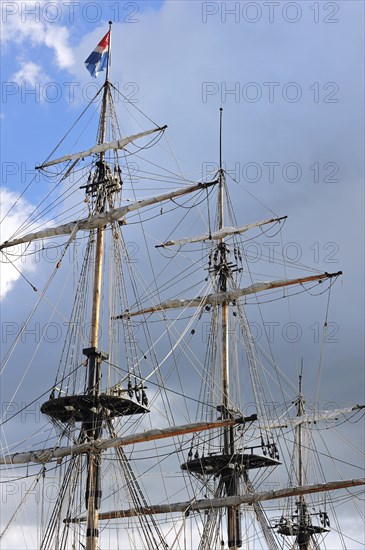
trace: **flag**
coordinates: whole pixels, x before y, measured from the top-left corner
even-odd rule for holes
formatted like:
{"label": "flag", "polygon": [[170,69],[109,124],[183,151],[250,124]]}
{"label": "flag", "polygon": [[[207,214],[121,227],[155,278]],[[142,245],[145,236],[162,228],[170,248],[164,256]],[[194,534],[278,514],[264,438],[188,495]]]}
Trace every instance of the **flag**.
{"label": "flag", "polygon": [[105,69],[108,65],[109,56],[109,52],[110,30],[102,39],[93,51],[86,60],[85,63],[87,69],[93,77],[97,77],[99,73]]}

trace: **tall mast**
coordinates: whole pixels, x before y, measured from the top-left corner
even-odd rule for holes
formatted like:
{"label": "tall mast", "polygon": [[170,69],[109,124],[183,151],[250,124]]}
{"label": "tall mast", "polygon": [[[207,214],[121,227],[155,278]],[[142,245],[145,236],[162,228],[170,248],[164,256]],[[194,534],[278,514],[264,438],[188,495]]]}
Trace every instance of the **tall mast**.
{"label": "tall mast", "polygon": [[[222,383],[222,417],[228,419],[230,415],[229,410],[229,331],[228,302],[224,301],[221,306],[221,327],[222,349],[221,363]],[[236,550],[241,544],[239,508],[235,507],[227,507],[227,514],[228,547],[232,550]],[[222,165],[222,127],[223,109],[221,106],[220,111],[219,165],[218,183],[219,187],[218,208],[218,229],[221,230],[224,226],[224,173]],[[227,283],[228,273],[226,251],[226,247],[223,237],[218,246],[220,254],[219,292],[227,292]],[[222,474],[222,478],[225,484],[227,496],[233,496],[237,495],[239,476],[228,467]],[[225,456],[234,455],[234,429],[231,427],[223,429],[223,452]]]}
{"label": "tall mast", "polygon": [[[104,227],[97,228],[96,241],[94,275],[92,297],[92,308],[90,348],[83,351],[88,358],[88,379],[87,394],[92,395],[96,402],[100,392],[101,366],[103,355],[98,349],[99,340],[100,312],[102,281],[102,268],[104,252]],[[97,550],[99,534],[98,529],[98,517],[101,498],[101,453],[93,451],[88,456],[88,467],[87,484],[85,496],[87,512],[86,550]],[[112,21],[109,24],[108,63],[107,63],[100,119],[98,143],[104,143],[106,136],[109,87],[109,73],[111,30]],[[101,436],[102,428],[101,419],[97,412],[93,412],[89,423],[85,425],[87,438],[96,440]],[[104,183],[105,177],[104,160],[105,152],[100,152],[98,182],[101,187]],[[104,210],[105,197],[102,193],[97,200],[95,208],[98,214]]]}
{"label": "tall mast", "polygon": [[[222,317],[222,404],[224,410],[227,414],[229,402],[229,387],[228,338],[229,331],[228,322],[228,304],[226,300],[222,305],[221,309]],[[218,229],[221,230],[224,226],[224,174],[222,166],[222,123],[223,109],[220,107],[220,129],[219,152],[220,165],[218,178],[219,202],[219,214]],[[220,281],[220,291],[227,292],[226,252],[223,237],[220,241],[220,254],[221,266],[219,283]],[[225,431],[224,442],[224,449],[227,454],[229,452],[228,437],[227,431]]]}
{"label": "tall mast", "polygon": [[[301,424],[299,423],[297,428],[298,430],[298,482],[299,486],[303,486],[302,463],[302,441]],[[302,387],[302,368],[299,377],[299,388],[297,406],[297,417],[302,417],[304,410],[303,404]]]}
{"label": "tall mast", "polygon": [[[305,499],[306,492],[302,491],[304,481],[303,468],[303,455],[302,451],[303,447],[302,441],[303,433],[303,423],[300,419],[304,416],[305,412],[304,405],[305,402],[302,391],[302,383],[303,361],[302,362],[299,378],[298,398],[293,402],[296,406],[296,416],[299,420],[296,424],[295,441],[297,448],[297,465],[295,494],[300,497],[296,500],[296,509],[295,514],[290,517],[286,517],[282,515],[279,521],[275,526],[279,534],[286,537],[295,537],[295,542],[293,546],[299,550],[308,550],[311,548],[319,548],[316,537],[329,532],[329,519],[325,510],[318,513],[314,511],[309,511]],[[320,524],[312,522],[312,517],[319,514]]]}
{"label": "tall mast", "polygon": [[[96,251],[94,275],[93,298],[93,304],[91,325],[92,329],[91,336],[91,346],[96,348],[98,344],[100,317],[100,294],[102,277],[101,272],[103,256],[103,240],[104,228],[98,228],[97,232]],[[106,137],[107,115],[107,109],[109,89],[109,83],[108,79],[109,71],[110,42],[111,38],[111,22],[109,22],[109,30],[108,61],[106,72],[100,119],[100,132],[98,140],[98,143],[103,143]],[[105,153],[101,151],[100,157],[99,184],[104,178],[104,174],[102,169]],[[96,207],[99,212],[103,211],[104,205],[99,203]]]}

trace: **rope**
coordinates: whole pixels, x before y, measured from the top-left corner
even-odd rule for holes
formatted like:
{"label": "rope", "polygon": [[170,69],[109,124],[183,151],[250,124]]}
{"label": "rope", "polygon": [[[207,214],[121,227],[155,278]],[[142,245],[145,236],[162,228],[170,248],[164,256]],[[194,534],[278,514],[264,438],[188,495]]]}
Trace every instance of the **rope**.
{"label": "rope", "polygon": [[324,357],[326,345],[326,341],[328,325],[328,320],[331,291],[332,285],[330,285],[328,293],[327,304],[324,323],[323,326],[323,335],[321,344],[319,364],[317,376],[316,387],[315,399],[315,403],[318,403],[319,397],[320,385],[322,377],[324,362]]}

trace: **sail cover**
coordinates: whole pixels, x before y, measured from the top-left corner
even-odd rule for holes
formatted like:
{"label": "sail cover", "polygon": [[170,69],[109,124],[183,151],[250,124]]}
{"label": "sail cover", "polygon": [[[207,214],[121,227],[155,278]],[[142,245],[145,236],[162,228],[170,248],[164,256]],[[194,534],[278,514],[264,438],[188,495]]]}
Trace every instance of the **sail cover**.
{"label": "sail cover", "polygon": [[356,406],[344,408],[325,411],[320,411],[310,414],[306,414],[299,416],[291,418],[283,418],[265,425],[265,429],[284,428],[291,427],[295,427],[300,425],[309,424],[315,424],[318,422],[323,422],[329,420],[336,420],[342,415],[354,413],[365,408],[365,405],[354,405]]}
{"label": "sail cover", "polygon": [[197,297],[189,299],[172,299],[138,311],[127,311],[114,318],[127,318],[138,315],[156,312],[162,310],[174,309],[192,307],[204,307],[208,305],[215,306],[225,303],[232,302],[243,296],[256,293],[267,290],[279,288],[314,281],[335,277],[341,275],[341,271],[334,273],[323,273],[316,275],[291,279],[284,279],[273,281],[255,283],[245,288],[238,288],[231,291],[212,294]]}
{"label": "sail cover", "polygon": [[66,155],[57,159],[52,160],[45,163],[41,165],[36,167],[36,169],[41,169],[64,162],[68,161],[77,160],[95,154],[99,154],[105,152],[109,150],[124,149],[127,145],[138,139],[149,135],[156,132],[164,131],[167,127],[166,124],[165,126],[156,128],[146,131],[111,142],[107,142],[95,145],[89,149],[73,154]]}
{"label": "sail cover", "polygon": [[283,220],[287,218],[287,215],[279,218],[272,218],[270,219],[252,223],[241,227],[223,227],[223,228],[208,234],[204,235],[176,240],[175,241],[171,240],[159,245],[156,245],[156,248],[163,247],[174,246],[174,245],[178,246],[191,243],[201,242],[209,240],[220,240],[228,236],[241,234],[253,228],[262,226],[263,225],[276,222]]}
{"label": "sail cover", "polygon": [[37,240],[57,236],[67,235],[80,230],[90,230],[105,226],[109,223],[118,221],[124,218],[128,212],[136,211],[141,208],[171,199],[215,185],[217,181],[205,183],[199,183],[195,185],[191,185],[153,197],[131,203],[123,207],[115,208],[105,212],[55,227],[46,228],[33,233],[28,234],[18,238],[7,241],[0,245],[0,250],[24,243],[28,243]]}

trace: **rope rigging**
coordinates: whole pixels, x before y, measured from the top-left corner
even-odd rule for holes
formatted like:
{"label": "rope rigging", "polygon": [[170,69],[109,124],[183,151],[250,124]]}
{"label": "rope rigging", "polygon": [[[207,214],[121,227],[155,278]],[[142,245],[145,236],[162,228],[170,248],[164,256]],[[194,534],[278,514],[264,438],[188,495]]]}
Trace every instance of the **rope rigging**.
{"label": "rope rigging", "polygon": [[[202,514],[194,506],[198,500],[239,498],[248,493],[268,492],[286,475],[286,486],[295,487],[316,478],[325,483],[328,473],[319,458],[327,458],[330,465],[361,468],[344,457],[334,456],[321,438],[328,426],[290,424],[290,419],[305,414],[301,393],[293,402],[294,386],[290,369],[296,366],[297,352],[279,354],[278,361],[265,324],[262,305],[284,299],[292,322],[292,296],[319,296],[328,291],[315,395],[317,401],[324,365],[324,356],[332,285],[339,276],[318,271],[286,257],[283,242],[284,221],[221,167],[215,175],[218,192],[185,177],[174,153],[174,169],[149,160],[148,152],[153,146],[166,153],[161,141],[164,131],[107,80],[44,162],[50,161],[94,101],[94,111],[75,143],[81,139],[101,103],[96,143],[111,143],[122,139],[113,99],[114,91],[157,128],[158,133],[142,143],[108,150],[92,149],[91,158],[78,165],[82,153],[60,157],[61,171],[39,167],[58,182],[24,220],[15,236],[50,225],[86,219],[85,236],[79,237],[77,222],[70,236],[52,243],[50,249],[60,250],[60,256],[25,324],[6,353],[3,371],[42,302],[68,324],[52,387],[14,412],[5,409],[4,425],[48,395],[40,410],[49,419],[49,433],[37,432],[3,449],[16,453],[23,441],[37,442],[42,449],[36,457],[62,445],[67,446],[51,456],[58,460],[36,472],[8,463],[11,480],[29,479],[26,495],[39,480],[40,494],[38,545],[39,549],[102,548],[108,539],[116,547],[123,546],[167,549],[193,547],[203,550],[237,548],[244,544],[274,550],[285,547],[308,550],[308,532],[312,548],[318,548],[330,525],[340,529],[334,508],[360,494],[354,489],[339,497],[287,498],[276,518],[278,506],[255,501],[206,509]],[[228,177],[276,218],[239,227],[234,210],[236,195],[228,193]],[[3,255],[34,290],[38,290],[18,267],[22,258],[34,258],[37,251],[27,244],[24,251],[10,250]],[[257,264],[248,245],[281,235],[281,250],[263,251]],[[180,517],[169,512],[158,520],[152,507],[179,498],[185,507]],[[340,428],[359,421],[364,412],[359,408],[332,422],[343,442],[350,443]],[[293,289],[287,291],[288,271],[299,270],[331,277],[326,283],[303,276]],[[106,446],[121,434],[145,436],[142,446],[134,439],[131,453],[119,445],[110,451]],[[167,440],[146,445],[146,430],[182,429]],[[219,421],[221,427],[195,433],[181,430],[193,420]],[[191,303],[177,310],[159,307],[168,293],[181,302],[189,292]],[[26,498],[21,497],[1,536],[5,536],[12,523],[21,523]],[[192,234],[207,231],[189,243],[183,234],[180,244],[166,242],[183,226]],[[45,502],[45,480],[57,479],[57,496],[52,506]],[[265,298],[246,284],[254,285],[258,277],[270,277]],[[35,354],[21,364],[20,382],[25,380],[39,348],[35,346]],[[252,319],[264,328],[264,342],[255,342]],[[113,509],[129,507],[130,517],[111,519]],[[74,246],[68,274],[62,269],[72,242]],[[50,287],[57,272],[63,277],[63,287]],[[47,358],[41,355],[37,372],[42,377]],[[76,292],[72,302],[65,288],[69,281]],[[141,228],[129,243],[129,226]],[[287,426],[272,426],[273,422],[288,419]],[[153,196],[157,189],[165,191],[165,198]],[[192,183],[196,194],[184,197]],[[41,245],[45,251],[46,237],[42,234]],[[109,214],[118,207],[119,218]],[[141,166],[134,167],[131,158],[137,159]],[[137,204],[147,199],[143,211]],[[62,461],[69,449],[72,456]],[[163,482],[156,490],[155,479]],[[350,441],[355,452],[362,451]],[[159,246],[159,256],[151,244]],[[240,295],[228,294],[243,289]],[[20,392],[20,383],[12,397]],[[215,213],[211,205],[217,200]]]}

